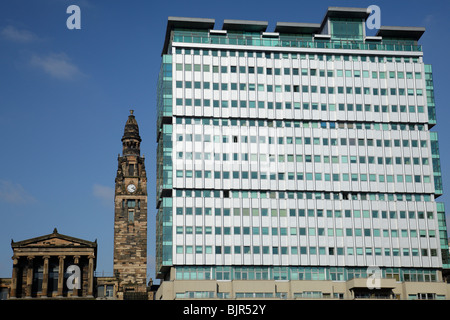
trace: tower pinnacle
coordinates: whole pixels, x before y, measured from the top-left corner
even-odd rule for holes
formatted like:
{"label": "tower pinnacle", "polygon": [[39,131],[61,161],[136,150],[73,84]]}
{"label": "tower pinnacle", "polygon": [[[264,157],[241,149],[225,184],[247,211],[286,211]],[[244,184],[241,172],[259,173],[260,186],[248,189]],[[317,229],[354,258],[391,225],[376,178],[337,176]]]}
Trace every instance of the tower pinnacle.
{"label": "tower pinnacle", "polygon": [[139,128],[136,120],[134,114],[134,110],[130,110],[130,115],[129,115],[125,125],[124,134],[122,138],[123,150],[123,156],[130,155],[135,155],[140,156],[140,146],[141,138],[139,134]]}

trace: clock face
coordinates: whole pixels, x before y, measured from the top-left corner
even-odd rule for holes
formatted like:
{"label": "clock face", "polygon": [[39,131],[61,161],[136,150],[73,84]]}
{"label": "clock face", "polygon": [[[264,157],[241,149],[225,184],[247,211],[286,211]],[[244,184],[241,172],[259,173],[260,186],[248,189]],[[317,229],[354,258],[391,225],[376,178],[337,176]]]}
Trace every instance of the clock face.
{"label": "clock face", "polygon": [[133,184],[129,184],[127,187],[128,192],[132,193],[136,191],[136,186]]}

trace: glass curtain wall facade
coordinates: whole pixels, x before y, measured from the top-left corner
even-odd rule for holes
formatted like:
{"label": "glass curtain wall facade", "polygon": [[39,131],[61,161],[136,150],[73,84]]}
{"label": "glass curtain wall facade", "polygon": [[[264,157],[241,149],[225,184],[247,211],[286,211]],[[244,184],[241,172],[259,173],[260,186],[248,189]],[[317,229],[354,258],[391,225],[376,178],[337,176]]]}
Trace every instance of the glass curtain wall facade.
{"label": "glass curtain wall facade", "polygon": [[[396,38],[395,31],[380,31],[378,37],[366,37],[364,33],[366,13],[351,19],[342,11],[339,17],[329,14],[312,31],[304,26],[288,27],[278,24],[274,32],[266,32],[267,23],[224,21],[223,30],[214,30],[210,19],[169,22],[158,88],[157,241],[157,276],[165,282],[176,280],[263,280],[309,280],[348,281],[357,278],[368,278],[368,267],[380,267],[380,277],[400,281],[443,282],[442,269],[448,267],[448,247],[444,205],[436,200],[442,193],[437,133],[430,130],[436,123],[431,65],[424,64],[422,49],[417,42],[421,33],[404,31]],[[246,293],[212,292],[193,289],[175,293],[173,297],[246,298]],[[276,293],[260,292],[261,297],[277,297]],[[289,298],[302,297],[301,293],[290,293]]]}

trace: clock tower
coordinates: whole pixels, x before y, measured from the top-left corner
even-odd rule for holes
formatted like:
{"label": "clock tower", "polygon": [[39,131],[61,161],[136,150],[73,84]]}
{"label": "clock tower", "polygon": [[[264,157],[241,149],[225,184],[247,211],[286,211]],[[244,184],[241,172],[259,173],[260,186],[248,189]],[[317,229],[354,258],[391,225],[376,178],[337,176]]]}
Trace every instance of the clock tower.
{"label": "clock tower", "polygon": [[121,299],[130,292],[141,293],[146,293],[147,253],[147,182],[144,158],[140,156],[140,145],[141,141],[138,124],[131,109],[126,122],[122,142],[123,149],[122,154],[118,156],[118,167],[115,182],[115,204],[114,227],[114,260],[113,267],[114,273],[118,280],[118,294]]}

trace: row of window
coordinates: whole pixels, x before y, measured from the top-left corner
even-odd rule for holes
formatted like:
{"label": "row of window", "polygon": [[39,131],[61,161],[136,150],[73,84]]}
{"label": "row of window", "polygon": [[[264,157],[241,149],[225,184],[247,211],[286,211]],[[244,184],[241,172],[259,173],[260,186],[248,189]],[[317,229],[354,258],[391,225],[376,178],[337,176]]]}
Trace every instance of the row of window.
{"label": "row of window", "polygon": [[180,254],[252,254],[293,255],[316,255],[341,256],[346,255],[350,256],[354,255],[377,256],[391,256],[396,257],[400,256],[407,257],[411,256],[416,257],[420,256],[425,257],[429,256],[434,257],[438,257],[438,249],[398,248],[381,248],[377,247],[373,248],[367,247],[355,247],[357,248],[349,247],[346,248],[342,247],[314,247],[316,246],[307,247],[303,246],[299,247],[293,246],[289,247],[285,246],[241,246],[194,246],[187,245],[183,246],[176,246],[176,253]]}
{"label": "row of window", "polygon": [[[212,73],[228,74],[226,73],[253,74],[273,75],[282,76],[280,75],[309,76],[313,77],[315,76],[332,78],[333,77],[367,78],[376,79],[422,79],[422,72],[388,71],[351,70],[337,69],[330,70],[310,68],[291,68],[287,67],[281,68],[247,66],[224,66],[212,65]],[[187,64],[177,63],[176,66],[176,71],[192,71],[211,72],[210,64],[195,64],[185,63]]]}
{"label": "row of window", "polygon": [[318,280],[347,281],[356,278],[367,278],[374,275],[383,279],[395,279],[399,281],[436,282],[438,279],[436,270],[424,269],[402,268],[388,268],[340,267],[320,267],[308,266],[304,267],[288,266],[282,267],[274,266],[270,267],[264,266],[217,266],[213,267],[209,266],[177,266],[175,272],[176,280]]}
{"label": "row of window", "polygon": [[[400,210],[399,212],[390,210],[391,211],[381,210],[347,210],[315,209],[279,209],[257,208],[214,208],[214,216],[230,216],[231,212],[235,216],[249,216],[250,214],[253,216],[270,216],[275,217],[279,216],[284,217],[288,216],[293,217],[312,217],[345,218],[361,218],[402,219],[434,219],[434,211],[410,211]],[[207,208],[198,207],[194,208],[190,207],[176,207],[176,215],[184,215],[182,214],[190,215],[212,215],[213,208]]]}
{"label": "row of window", "polygon": [[[378,95],[385,96],[389,95],[410,96],[423,96],[423,90],[421,89],[389,88],[373,88],[349,87],[326,87],[308,86],[274,85],[276,86],[267,85],[267,92],[280,92],[309,93],[307,92],[326,94],[353,94]],[[216,108],[226,108],[230,107],[235,108],[245,108],[274,109],[274,103],[270,101],[266,102],[267,101],[227,100],[212,100],[212,106]],[[193,107],[211,107],[211,99],[189,98],[176,98],[176,106]],[[284,109],[292,109],[292,102],[284,102]],[[276,109],[283,109],[283,104],[280,102],[275,102]],[[258,91],[264,91],[264,85],[257,85]],[[417,111],[420,113],[424,113],[424,107],[420,106]],[[294,109],[300,109],[300,103],[294,103]],[[227,84],[222,84],[221,86],[222,90],[227,90]],[[237,90],[237,83],[234,87],[232,83],[232,90]],[[255,87],[249,86],[250,91],[254,91]],[[336,111],[331,107],[329,111]],[[245,84],[239,87],[245,88]],[[303,108],[307,110],[304,104]]]}
{"label": "row of window", "polygon": [[[229,171],[220,171],[222,178],[215,174],[213,179],[241,179],[260,180],[283,181],[331,181],[335,182],[344,181],[360,182],[401,183],[432,183],[432,176],[428,175],[390,174],[378,174],[334,173],[308,172],[277,172],[279,173],[256,171],[232,171],[231,177]],[[176,178],[184,178],[211,179],[213,178],[212,171],[206,170],[176,170]]]}
{"label": "row of window", "polygon": [[194,197],[203,198],[208,198],[212,197],[217,198],[230,198],[230,196],[237,199],[245,199],[249,198],[254,199],[310,199],[320,200],[322,199],[329,200],[345,200],[396,201],[422,201],[429,202],[433,200],[430,194],[390,193],[342,192],[321,192],[299,191],[268,191],[260,190],[256,191],[220,190],[202,190],[198,189],[194,190],[190,189],[175,189],[176,197],[183,197],[190,198]]}
{"label": "row of window", "polygon": [[[210,299],[214,298],[225,299],[232,299],[232,293],[228,292],[202,291],[188,291],[184,292],[176,292],[176,299]],[[287,292],[236,292],[234,298],[239,299],[243,299],[248,298],[252,299],[277,298],[284,299],[288,298]],[[301,292],[293,292],[293,298],[321,299],[324,298],[328,299],[332,298],[337,299],[344,299],[344,293],[333,292],[333,294],[320,291],[305,291]],[[446,296],[441,294],[431,293],[418,293],[416,294],[408,294],[408,300],[445,300]],[[364,292],[360,292],[356,291],[354,294],[355,298],[368,299],[378,298],[383,299],[388,299],[391,297],[387,294],[376,293],[372,294]],[[236,280],[241,280],[240,278],[236,278]]]}
{"label": "row of window", "polygon": [[[355,156],[338,156],[316,155],[280,154],[277,156],[272,154],[266,155],[267,154],[245,153],[232,153],[232,161],[253,161],[264,162],[266,161],[284,163],[282,162],[331,163],[335,164],[342,163],[351,163],[389,165],[429,165],[429,158],[425,157],[421,158],[417,157],[393,157]],[[186,152],[178,151],[176,154],[176,159],[194,160],[212,160],[211,153],[191,152]],[[219,153],[214,153],[214,160],[229,160],[228,154],[225,154],[221,157]],[[219,179],[221,176],[220,171],[214,171],[214,178]],[[211,178],[211,171],[206,171],[203,177]]]}
{"label": "row of window", "polygon": [[[286,227],[244,227],[237,226],[233,227],[214,227],[214,235],[249,235],[296,236],[311,236],[348,237],[369,237],[400,238],[398,237],[407,238],[409,237],[414,238],[426,238],[428,233],[428,238],[436,238],[436,230],[428,230],[423,229],[419,230],[413,229],[410,230],[406,229],[399,230],[395,229],[387,230],[389,229],[367,228],[318,228],[312,227],[308,228]],[[176,233],[190,235],[195,233],[197,235],[201,234],[210,235],[212,234],[213,227],[209,226],[176,226]]]}
{"label": "row of window", "polygon": [[[230,299],[232,295],[230,292],[225,292],[205,291],[188,291],[184,292],[176,292],[176,299],[209,299],[213,298],[226,299]],[[249,298],[253,299],[255,298],[259,299],[272,298],[287,298],[287,292],[276,292],[275,294],[272,292],[235,292],[235,298],[238,299]],[[295,292],[293,295],[294,298],[331,298],[331,295],[329,293],[325,293],[313,291],[306,291],[304,292]],[[333,298],[339,299],[343,299],[344,295],[343,293],[333,293]]]}
{"label": "row of window", "polygon": [[188,133],[184,134],[176,134],[176,142],[186,141],[189,142],[203,142],[226,143],[232,142],[235,143],[242,143],[281,144],[279,145],[286,144],[325,145],[338,146],[355,146],[396,147],[415,147],[428,148],[428,141],[425,139],[388,139],[354,138],[335,138],[303,137],[277,137],[260,135],[258,136],[254,135],[246,136],[230,135],[232,136],[224,135],[196,134]]}
{"label": "row of window", "polygon": [[371,55],[369,56],[359,55],[337,54],[308,54],[286,53],[271,52],[251,51],[245,51],[205,49],[188,49],[176,48],[175,51],[176,54],[212,56],[228,57],[238,57],[276,59],[291,59],[329,61],[352,61],[356,62],[358,61],[365,62],[365,61],[382,63],[391,62],[418,63],[420,59],[416,57],[386,56],[375,56]]}
{"label": "row of window", "polygon": [[[417,130],[422,132],[426,128],[424,124],[416,123],[382,123],[372,122],[330,121],[289,120],[285,119],[281,120],[245,119],[239,119],[233,118],[229,119],[225,118],[211,118],[185,117],[175,116],[175,124],[196,125],[209,125],[226,127],[230,126],[249,127],[255,127],[298,128],[321,128],[338,129],[375,130],[399,130],[403,131],[407,130],[412,131]],[[357,103],[356,108],[357,111],[362,111],[362,105]],[[371,111],[371,105],[365,105],[365,111]],[[403,113],[407,111],[406,106],[400,106]],[[318,110],[318,104],[313,104],[314,110]],[[387,110],[388,106],[382,106],[382,110]],[[216,141],[219,138],[214,137],[216,143],[221,141]],[[324,108],[328,107],[325,103]],[[415,107],[411,106],[410,110]],[[257,137],[251,139],[255,140]]]}
{"label": "row of window", "polygon": [[446,299],[445,295],[433,293],[419,293],[415,294],[408,294],[408,300],[436,300],[434,299],[440,300],[444,300]]}
{"label": "row of window", "polygon": [[[353,94],[378,95],[385,96],[389,95],[393,96],[397,95],[402,96],[408,95],[409,96],[423,96],[423,89],[401,88],[374,88],[364,87],[340,86],[334,87],[307,85],[281,85],[247,84],[240,83],[239,90],[244,91],[275,92],[313,93],[328,94]],[[213,100],[213,107],[220,107],[225,108],[230,107],[238,107],[238,101],[236,100],[231,100],[231,104],[228,100]],[[194,106],[199,106],[210,107],[211,103],[210,99],[203,99],[203,104],[201,99],[194,99]],[[176,106],[192,106],[192,98],[186,98],[183,105],[183,99],[177,97],[176,102]],[[239,107],[243,108],[247,108],[247,101],[241,100],[239,103]],[[256,101],[248,101],[248,108],[256,108]],[[223,91],[228,90],[228,83],[221,83],[220,88]],[[286,101],[284,109],[292,109],[292,103]],[[237,83],[231,83],[230,90],[238,90]],[[203,89],[210,89],[209,82],[203,82]],[[194,82],[194,88],[199,89],[201,88],[200,82]],[[219,86],[219,83],[213,83],[213,90],[219,90]],[[267,102],[267,109],[273,109],[273,103]],[[262,101],[258,101],[258,108],[265,108]],[[277,109],[281,109],[281,103],[277,103]],[[294,103],[294,109],[300,109],[298,103],[296,108]],[[423,112],[423,106],[417,112]],[[185,87],[192,88],[190,84]],[[177,82],[177,89],[183,86],[178,87],[178,80]],[[309,108],[304,107],[305,111]]]}

